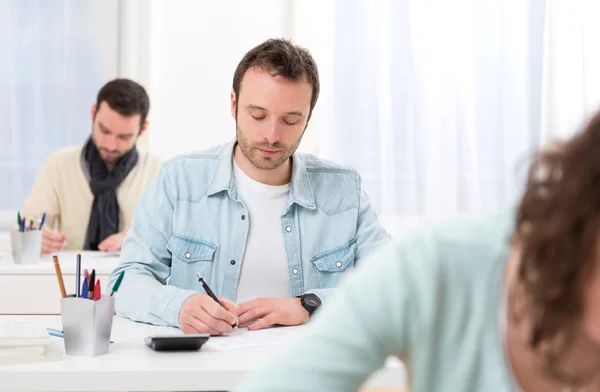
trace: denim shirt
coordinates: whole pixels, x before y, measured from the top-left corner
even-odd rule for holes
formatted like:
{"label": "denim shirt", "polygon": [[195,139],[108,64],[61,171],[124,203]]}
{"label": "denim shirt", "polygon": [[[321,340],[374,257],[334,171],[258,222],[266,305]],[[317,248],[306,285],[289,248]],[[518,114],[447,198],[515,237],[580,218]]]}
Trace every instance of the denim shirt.
{"label": "denim shirt", "polygon": [[[232,158],[235,141],[206,151],[177,157],[165,163],[140,200],[133,217],[132,226],[127,235],[121,251],[121,262],[108,280],[111,288],[120,273],[126,271],[115,302],[116,315],[138,321],[159,325],[178,326],[179,312],[187,297],[204,292],[195,275],[201,274],[216,295],[235,301],[249,225],[248,211],[238,196],[232,170]],[[336,287],[342,275],[374,249],[388,240],[389,236],[379,223],[366,194],[362,191],[360,178],[355,170],[321,160],[311,155],[295,153],[293,157],[289,201],[281,217],[281,229],[287,258],[289,281],[289,296],[294,297],[309,292],[317,294],[324,304],[332,289]]]}

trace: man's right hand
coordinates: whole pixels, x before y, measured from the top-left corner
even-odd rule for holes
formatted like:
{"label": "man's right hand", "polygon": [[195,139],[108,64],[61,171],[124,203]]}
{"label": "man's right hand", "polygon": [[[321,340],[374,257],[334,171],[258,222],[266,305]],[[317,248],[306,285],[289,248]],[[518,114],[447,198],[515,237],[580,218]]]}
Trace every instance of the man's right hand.
{"label": "man's right hand", "polygon": [[42,230],[42,253],[53,253],[62,251],[64,248],[64,243],[67,239],[66,235],[44,228]]}
{"label": "man's right hand", "polygon": [[188,298],[184,303],[179,314],[179,325],[181,330],[186,334],[193,333],[207,333],[211,335],[220,335],[224,333],[231,333],[233,330],[232,325],[237,324],[239,309],[237,305],[223,297],[219,297],[219,299],[226,309],[222,307],[209,296],[206,294],[197,294]]}

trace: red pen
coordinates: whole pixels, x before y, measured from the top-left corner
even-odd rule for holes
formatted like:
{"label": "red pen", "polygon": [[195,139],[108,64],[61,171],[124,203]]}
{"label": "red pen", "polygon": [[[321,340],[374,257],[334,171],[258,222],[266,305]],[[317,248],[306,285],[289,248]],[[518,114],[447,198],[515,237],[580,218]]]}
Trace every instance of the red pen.
{"label": "red pen", "polygon": [[101,291],[100,280],[98,279],[94,287],[93,295],[92,299],[95,300],[99,300],[101,297]]}

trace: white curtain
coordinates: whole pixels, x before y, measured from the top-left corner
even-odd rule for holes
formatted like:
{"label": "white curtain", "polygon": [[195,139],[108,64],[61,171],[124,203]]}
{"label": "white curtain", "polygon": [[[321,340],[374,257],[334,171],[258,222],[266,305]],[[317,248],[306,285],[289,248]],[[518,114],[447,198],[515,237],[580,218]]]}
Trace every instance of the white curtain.
{"label": "white curtain", "polygon": [[506,207],[518,195],[529,153],[539,145],[539,124],[544,3],[519,0],[378,0],[372,1],[340,0],[335,2],[333,13],[335,17],[333,41],[320,43],[333,48],[332,58],[319,64],[334,93],[319,103],[318,137],[319,155],[357,168],[363,177],[364,185],[380,217],[393,233],[414,219],[436,219],[457,214]]}
{"label": "white curtain", "polygon": [[49,153],[57,149],[83,142],[91,130],[90,109],[98,90],[106,80],[115,76],[117,68],[117,1],[73,0],[0,0],[0,212],[0,216],[9,216],[13,220],[29,192],[42,163]]}
{"label": "white curtain", "polygon": [[544,53],[542,123],[542,140],[546,142],[571,136],[591,115],[600,109],[600,24],[597,19],[600,14],[600,0],[570,0],[568,1],[548,1],[546,7]]}

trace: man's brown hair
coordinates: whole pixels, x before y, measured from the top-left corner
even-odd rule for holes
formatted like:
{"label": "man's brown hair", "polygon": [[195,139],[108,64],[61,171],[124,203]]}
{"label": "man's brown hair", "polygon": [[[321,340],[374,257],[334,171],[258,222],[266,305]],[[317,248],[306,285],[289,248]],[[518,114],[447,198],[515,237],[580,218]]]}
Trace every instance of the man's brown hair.
{"label": "man's brown hair", "polygon": [[309,114],[307,119],[309,119],[316,104],[320,89],[319,77],[316,63],[308,50],[292,43],[288,40],[284,39],[269,39],[247,52],[238,65],[234,74],[233,83],[233,88],[238,102],[243,77],[248,69],[256,69],[270,73],[273,76],[281,76],[287,79],[295,81],[302,81],[304,77],[308,83],[313,87]]}

